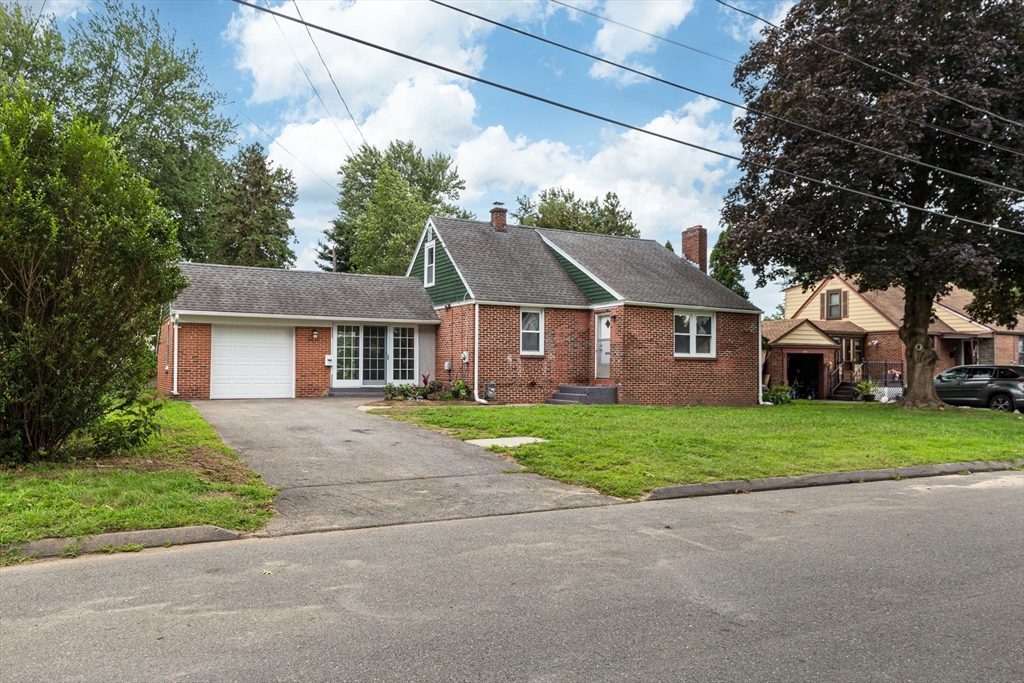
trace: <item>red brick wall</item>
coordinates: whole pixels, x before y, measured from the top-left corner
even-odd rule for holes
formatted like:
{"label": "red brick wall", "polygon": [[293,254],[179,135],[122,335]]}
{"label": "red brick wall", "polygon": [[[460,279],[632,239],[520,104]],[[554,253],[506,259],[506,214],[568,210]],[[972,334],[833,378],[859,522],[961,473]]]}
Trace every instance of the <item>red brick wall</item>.
{"label": "red brick wall", "polygon": [[[486,386],[492,380],[495,384],[495,403],[541,403],[550,398],[561,384],[588,384],[593,375],[593,344],[591,340],[591,323],[594,311],[551,308],[544,309],[543,335],[543,355],[520,355],[520,307],[480,305],[480,354],[479,377],[481,398],[485,396]],[[470,305],[469,317],[470,339],[473,327],[472,310]],[[472,384],[472,358],[468,370]]]}
{"label": "red brick wall", "polygon": [[1018,355],[1018,341],[1019,337],[1016,335],[996,334],[994,338],[995,350],[995,364],[1018,364],[1019,360]]}
{"label": "red brick wall", "polygon": [[943,372],[959,364],[958,343],[956,340],[946,340],[936,338],[934,347],[938,357],[936,362],[935,371],[936,374]]}
{"label": "red brick wall", "polygon": [[[198,323],[180,323],[178,333],[178,393],[176,398],[187,400],[209,399],[211,359],[211,325]],[[173,378],[173,326],[169,319],[163,323],[157,354],[157,390],[167,396],[172,396]]]}
{"label": "red brick wall", "polygon": [[[450,309],[440,309],[437,311],[442,323],[438,326],[435,342],[435,379],[448,383],[461,378],[471,387],[473,378],[474,340],[474,306],[470,304],[450,307]],[[463,351],[469,352],[469,363],[463,363],[460,356]],[[451,371],[444,370],[445,362],[451,362]]]}
{"label": "red brick wall", "polygon": [[[330,388],[332,367],[325,366],[324,357],[331,354],[332,338],[332,329],[328,327],[295,327],[295,397],[301,398],[326,396]],[[313,341],[312,334],[315,329],[319,338]]]}
{"label": "red brick wall", "polygon": [[670,309],[626,306],[613,327],[620,334],[621,358],[616,362],[614,336],[613,343],[612,377],[619,380],[619,399],[621,403],[653,405],[757,405],[760,391],[758,372],[758,355],[760,344],[757,333],[757,315],[719,312],[716,317],[716,358],[674,358],[674,311]]}
{"label": "red brick wall", "polygon": [[[899,339],[898,332],[869,332],[864,339],[862,347],[864,360],[872,362],[905,362],[905,352],[903,342]],[[876,340],[880,343],[876,346],[871,343]]]}
{"label": "red brick wall", "polygon": [[770,373],[769,386],[776,386],[782,384],[785,378],[785,354],[783,348],[777,347],[769,351],[766,361],[766,372]]}

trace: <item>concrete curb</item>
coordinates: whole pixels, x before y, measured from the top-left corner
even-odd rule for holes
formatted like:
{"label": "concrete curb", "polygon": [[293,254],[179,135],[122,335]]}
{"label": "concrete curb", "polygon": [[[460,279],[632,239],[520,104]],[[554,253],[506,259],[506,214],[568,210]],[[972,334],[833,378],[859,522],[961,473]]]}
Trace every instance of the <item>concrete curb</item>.
{"label": "concrete curb", "polygon": [[1011,462],[967,462],[833,473],[814,474],[798,476],[716,482],[704,484],[690,484],[662,487],[651,492],[644,500],[660,500],[799,488],[879,481],[901,478],[916,478],[949,475],[964,472],[980,472],[1003,471],[1024,467],[1024,458]]}
{"label": "concrete curb", "polygon": [[50,538],[19,544],[10,544],[1,548],[4,552],[16,548],[22,558],[39,558],[60,556],[66,553],[71,556],[99,551],[106,547],[118,548],[125,545],[141,545],[148,548],[172,545],[179,545],[239,539],[243,534],[210,525],[108,533],[76,538]]}

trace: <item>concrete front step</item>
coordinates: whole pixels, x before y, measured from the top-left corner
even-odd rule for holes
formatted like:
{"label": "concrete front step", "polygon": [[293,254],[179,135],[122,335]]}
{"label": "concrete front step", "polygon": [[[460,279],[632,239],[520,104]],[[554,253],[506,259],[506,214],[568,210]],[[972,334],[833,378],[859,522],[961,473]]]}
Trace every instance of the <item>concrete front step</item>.
{"label": "concrete front step", "polygon": [[[550,398],[545,401],[546,404],[557,405],[580,405],[582,401],[576,400],[571,400],[555,398]],[[556,392],[555,396],[559,395]]]}
{"label": "concrete front step", "polygon": [[617,404],[617,386],[595,386],[561,385],[549,401],[558,401],[568,403],[579,403],[588,405],[603,404]]}
{"label": "concrete front step", "polygon": [[355,387],[351,388],[331,388],[327,396],[334,397],[352,397],[367,398],[368,400],[379,399],[383,399],[384,396],[382,388],[370,387]]}

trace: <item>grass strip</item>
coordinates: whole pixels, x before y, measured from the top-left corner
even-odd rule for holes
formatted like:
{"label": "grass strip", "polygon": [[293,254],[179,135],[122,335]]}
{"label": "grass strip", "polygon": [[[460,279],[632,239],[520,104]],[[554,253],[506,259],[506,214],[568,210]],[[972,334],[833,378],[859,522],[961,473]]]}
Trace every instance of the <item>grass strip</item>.
{"label": "grass strip", "polygon": [[169,401],[161,412],[162,432],[145,446],[127,455],[95,459],[79,452],[72,461],[0,469],[0,546],[51,537],[77,537],[99,533],[209,524],[239,531],[259,530],[273,514],[275,491],[226,447],[196,409],[184,402]]}

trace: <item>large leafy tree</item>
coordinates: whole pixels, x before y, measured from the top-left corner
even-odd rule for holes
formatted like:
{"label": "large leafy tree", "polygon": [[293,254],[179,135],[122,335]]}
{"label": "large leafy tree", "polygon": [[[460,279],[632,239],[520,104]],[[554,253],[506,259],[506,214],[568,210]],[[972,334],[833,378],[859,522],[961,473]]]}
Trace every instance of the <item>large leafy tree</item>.
{"label": "large leafy tree", "polygon": [[[339,198],[337,202],[339,212],[329,228],[324,231],[325,239],[320,243],[317,258],[318,265],[325,270],[349,271],[354,269],[352,256],[359,238],[358,231],[384,167],[393,170],[429,208],[428,214],[469,219],[473,216],[456,205],[465,184],[449,156],[437,152],[427,157],[412,141],[393,141],[383,150],[365,144],[340,167]],[[416,210],[419,206],[410,206],[409,210]]]}
{"label": "large leafy tree", "polygon": [[197,48],[178,46],[175,34],[164,29],[155,13],[113,0],[104,0],[81,20],[71,23],[66,40],[50,16],[29,16],[16,4],[0,4],[0,82],[11,82],[19,76],[54,105],[55,116],[65,121],[76,115],[98,124],[103,134],[116,135],[127,161],[159,191],[158,201],[178,224],[178,236],[185,259],[206,260],[210,246],[205,218],[220,166],[219,155],[232,139],[234,124],[218,112],[225,98],[209,86]]}
{"label": "large leafy tree", "polygon": [[712,249],[709,260],[709,273],[711,277],[745,299],[749,298],[749,294],[743,285],[743,276],[740,268],[731,256],[731,250],[728,243],[729,226],[720,235],[718,240]]}
{"label": "large leafy tree", "polygon": [[152,355],[150,341],[159,328],[161,312],[187,284],[176,265],[179,255],[174,223],[156,203],[156,194],[130,166],[113,141],[84,119],[57,120],[52,106],[17,84],[0,86],[0,268],[0,460],[17,462],[52,455],[73,432],[94,422],[112,408],[133,399],[145,384]]}
{"label": "large leafy tree", "polygon": [[623,207],[617,195],[612,192],[607,193],[603,199],[597,198],[588,201],[577,197],[574,192],[566,188],[556,187],[542,190],[535,202],[525,195],[517,198],[517,209],[511,213],[520,225],[628,237],[639,237],[640,233],[633,222],[631,213]]}
{"label": "large leafy tree", "polygon": [[[906,347],[907,407],[939,406],[932,382],[936,358],[927,333],[935,300],[955,284],[975,293],[978,314],[1008,325],[1022,304],[1020,284],[1024,279],[1024,237],[881,202],[764,169],[768,165],[929,210],[1024,231],[1024,205],[1020,195],[887,156],[762,116],[747,114],[736,122],[744,148],[741,181],[726,196],[723,221],[735,225],[727,242],[738,260],[752,265],[760,287],[770,279],[790,277],[807,286],[835,272],[854,277],[863,291],[898,286],[905,288],[904,319],[898,332]],[[753,45],[735,70],[735,82],[749,106],[923,162],[1015,188],[1024,188],[1024,126],[1017,122],[1024,121],[1024,3],[993,0],[883,0],[851,3],[828,0],[803,0],[788,13],[782,29],[765,29],[762,41]],[[914,123],[919,120],[996,144],[988,145]],[[927,89],[942,92],[998,115],[985,114]],[[816,45],[808,39],[858,57],[864,64]],[[878,114],[861,105],[896,114],[904,118]],[[906,83],[878,69],[902,76]]]}
{"label": "large leafy tree", "polygon": [[358,238],[351,255],[351,263],[353,272],[389,275],[404,275],[414,252],[417,239],[432,208],[409,183],[393,168],[385,166],[380,169],[369,200],[357,223]]}
{"label": "large leafy tree", "polygon": [[294,217],[292,209],[297,199],[297,187],[290,170],[282,168],[273,168],[261,145],[254,143],[239,150],[227,168],[212,206],[210,224],[213,260],[222,264],[283,268],[294,265],[295,254],[290,245],[294,240],[294,232],[288,222]]}

